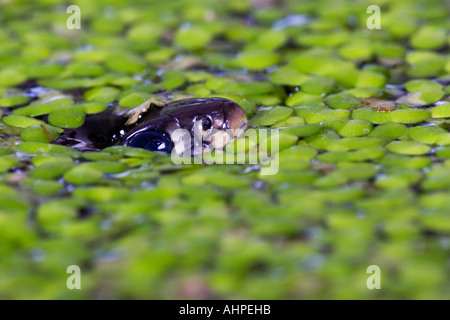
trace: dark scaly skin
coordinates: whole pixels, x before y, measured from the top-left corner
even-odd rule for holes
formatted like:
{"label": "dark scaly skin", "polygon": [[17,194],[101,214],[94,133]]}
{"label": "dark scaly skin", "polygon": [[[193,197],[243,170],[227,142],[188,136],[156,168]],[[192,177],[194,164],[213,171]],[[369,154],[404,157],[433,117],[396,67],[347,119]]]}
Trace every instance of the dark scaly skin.
{"label": "dark scaly skin", "polygon": [[151,151],[159,151],[170,152],[174,145],[170,145],[172,132],[180,128],[190,131],[193,142],[194,126],[194,121],[202,121],[207,127],[210,123],[212,128],[219,130],[245,130],[247,123],[247,118],[240,106],[231,100],[220,98],[209,98],[203,99],[196,98],[176,101],[172,102],[161,108],[152,106],[149,111],[143,114],[135,124],[126,126],[127,118],[123,116],[119,116],[110,111],[107,111],[88,117],[84,125],[78,129],[67,130],[58,138],[57,143],[70,146],[81,151],[97,151],[115,145],[130,146],[149,149],[144,144],[148,141],[159,137],[166,141],[166,149]]}

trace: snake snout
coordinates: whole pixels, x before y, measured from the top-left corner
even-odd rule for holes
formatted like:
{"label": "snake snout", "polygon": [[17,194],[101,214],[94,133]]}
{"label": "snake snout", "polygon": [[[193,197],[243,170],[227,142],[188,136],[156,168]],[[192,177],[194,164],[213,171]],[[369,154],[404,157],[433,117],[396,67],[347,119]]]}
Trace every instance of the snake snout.
{"label": "snake snout", "polygon": [[236,103],[230,101],[225,103],[223,107],[224,121],[224,129],[228,129],[233,131],[233,136],[236,137],[240,136],[244,132],[248,126],[248,120],[246,115],[243,109]]}

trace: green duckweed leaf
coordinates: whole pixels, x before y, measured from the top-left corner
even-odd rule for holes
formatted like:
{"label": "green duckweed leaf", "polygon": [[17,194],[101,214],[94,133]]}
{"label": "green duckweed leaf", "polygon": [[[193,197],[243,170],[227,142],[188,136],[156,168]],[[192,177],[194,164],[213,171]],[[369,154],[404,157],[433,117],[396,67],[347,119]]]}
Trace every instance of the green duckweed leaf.
{"label": "green duckweed leaf", "polygon": [[411,80],[405,83],[405,89],[409,92],[416,92],[431,91],[438,90],[442,89],[442,85],[437,82],[425,79],[418,79],[414,80]]}
{"label": "green duckweed leaf", "polygon": [[90,89],[84,93],[84,97],[87,101],[103,103],[108,103],[114,100],[118,94],[119,90],[113,87],[98,87],[96,88]]}
{"label": "green duckweed leaf", "polygon": [[385,155],[386,151],[383,147],[372,147],[370,148],[363,148],[358,150],[352,151],[334,151],[322,153],[317,156],[318,160],[326,162],[337,163],[345,161],[349,161],[354,162],[363,161],[375,159],[378,159]]}
{"label": "green duckweed leaf", "polygon": [[68,109],[63,109],[55,111],[49,112],[48,119],[49,123],[55,126],[63,128],[77,128],[83,125],[85,118],[85,113],[81,112],[74,108],[66,108]]}
{"label": "green duckweed leaf", "polygon": [[30,127],[29,127],[22,130],[20,136],[25,141],[31,141],[47,143],[52,142],[50,141],[55,140],[62,131],[61,129],[48,125],[35,125]]}
{"label": "green duckweed leaf", "polygon": [[[135,74],[140,72],[145,69],[146,65],[145,66],[145,61],[141,57],[136,55],[129,52],[115,52],[109,54],[105,59],[105,63],[107,67],[111,70],[119,72],[123,72],[129,74]],[[96,102],[105,102],[106,97],[111,93],[105,94],[107,93],[101,93],[102,98],[100,96],[96,99]],[[101,83],[96,85],[102,85]],[[102,99],[98,101],[97,99]]]}
{"label": "green duckweed leaf", "polygon": [[330,92],[334,87],[336,83],[335,79],[320,77],[313,77],[306,81],[301,84],[301,90],[307,93],[314,94],[322,94]]}
{"label": "green duckweed leaf", "polygon": [[303,118],[295,116],[291,116],[283,120],[281,120],[275,123],[270,127],[275,128],[279,128],[290,127],[304,124],[305,122]]}
{"label": "green duckweed leaf", "polygon": [[425,144],[413,141],[393,141],[386,145],[386,149],[387,149],[392,152],[403,155],[421,155],[425,154],[430,151],[430,147]]}
{"label": "green duckweed leaf", "polygon": [[439,48],[445,45],[446,39],[446,31],[445,29],[433,26],[425,26],[421,28],[415,33],[414,33],[410,39],[410,43],[412,47],[419,49],[432,49]]}
{"label": "green duckweed leaf", "polygon": [[340,136],[345,137],[354,137],[366,135],[371,131],[373,127],[371,123],[365,120],[352,120],[343,119],[339,120],[334,120],[328,121],[325,125],[335,130]]}
{"label": "green duckweed leaf", "polygon": [[100,180],[103,176],[103,172],[95,168],[85,165],[81,164],[76,166],[72,168],[68,171],[64,173],[64,178],[68,183],[77,184],[84,184],[93,183]]}
{"label": "green duckweed leaf", "polygon": [[363,70],[359,72],[356,84],[356,87],[362,88],[369,87],[384,87],[386,80],[385,76],[381,73],[369,70]]}
{"label": "green duckweed leaf", "polygon": [[42,164],[30,170],[30,175],[35,178],[40,179],[55,179],[60,177],[66,172],[72,168],[74,164],[70,159],[60,159],[63,161],[54,161]]}
{"label": "green duckweed leaf", "polygon": [[396,102],[400,104],[404,104],[413,107],[419,107],[428,105],[438,101],[440,99],[444,96],[444,92],[443,91],[439,89],[440,90],[431,90],[420,92],[411,93],[407,95],[403,96],[396,100]]}
{"label": "green duckweed leaf", "polygon": [[123,163],[114,161],[95,161],[97,162],[92,162],[84,164],[83,165],[84,167],[96,169],[96,170],[100,171],[105,174],[116,174],[121,173],[127,170],[127,166]]}
{"label": "green duckweed leaf", "polygon": [[48,180],[34,180],[30,187],[31,187],[32,191],[37,194],[39,195],[48,196],[56,194],[62,189],[63,185],[60,183],[56,181]]}
{"label": "green duckweed leaf", "polygon": [[255,40],[249,43],[248,47],[255,49],[260,49],[273,50],[278,48],[286,42],[288,38],[286,33],[282,31],[274,30],[269,30],[259,33]]}
{"label": "green duckweed leaf", "polygon": [[335,79],[339,84],[347,88],[354,86],[357,80],[358,75],[358,71],[353,63],[335,57],[328,54],[318,53],[313,51],[298,55],[291,62],[296,69],[302,73],[309,73],[323,76]]}
{"label": "green duckweed leaf", "polygon": [[0,73],[0,86],[15,86],[25,81],[27,78],[26,74],[19,68],[9,67],[11,68],[6,68],[1,70]]}
{"label": "green duckweed leaf", "polygon": [[358,107],[361,103],[360,101],[349,93],[340,93],[331,95],[325,98],[325,100],[326,104],[335,109],[349,109]]}
{"label": "green duckweed leaf", "polygon": [[119,105],[123,107],[136,107],[148,100],[151,96],[150,94],[135,92],[137,93],[132,93],[124,97],[119,100]]}
{"label": "green duckweed leaf", "polygon": [[407,56],[405,60],[409,63],[409,67],[407,71],[410,76],[415,77],[428,77],[433,76],[437,74],[442,71],[444,67],[446,62],[445,58],[437,53],[428,51],[414,51]]}
{"label": "green duckweed leaf", "polygon": [[61,145],[50,144],[39,142],[23,142],[18,146],[21,151],[31,154],[45,153],[49,153],[50,152],[56,154],[75,155],[79,153],[79,151],[69,147]]}
{"label": "green duckweed leaf", "polygon": [[448,135],[449,133],[447,131],[440,127],[436,126],[424,126],[420,127],[414,127],[409,129],[408,131],[408,135],[412,140],[428,144],[434,144],[438,142],[442,137],[444,135]]}
{"label": "green duckweed leaf", "polygon": [[350,111],[342,109],[333,109],[325,107],[319,106],[302,106],[298,107],[293,107],[296,114],[304,119],[306,123],[310,124],[319,123],[333,119],[348,118],[350,114]]}
{"label": "green duckweed leaf", "polygon": [[0,172],[4,172],[10,169],[15,166],[18,162],[17,158],[12,155],[3,155],[5,156],[0,156]]}
{"label": "green duckweed leaf", "polygon": [[177,31],[174,38],[174,43],[183,48],[192,50],[199,49],[203,48],[208,45],[212,38],[212,34],[206,29],[196,26],[191,26],[187,28],[182,28]]}
{"label": "green duckweed leaf", "polygon": [[283,66],[270,73],[270,79],[272,83],[282,85],[299,86],[306,82],[310,77],[290,67]]}
{"label": "green duckweed leaf", "polygon": [[277,122],[287,118],[293,113],[293,109],[291,108],[279,106],[267,108],[261,108],[256,114],[250,121],[249,123],[255,126],[267,126],[272,125]]}
{"label": "green duckweed leaf", "polygon": [[407,124],[417,123],[425,120],[430,117],[430,113],[426,110],[414,109],[400,109],[388,112],[381,112],[366,108],[360,108],[352,111],[352,118],[355,119],[365,120],[369,121],[373,123],[380,124],[389,122],[393,122]]}
{"label": "green duckweed leaf", "polygon": [[370,60],[371,57],[373,53],[373,49],[369,42],[364,42],[352,42],[347,44],[346,44],[339,48],[338,53],[344,58],[350,59],[365,60]]}
{"label": "green duckweed leaf", "polygon": [[[127,198],[129,194],[129,190],[125,188],[115,187],[81,187],[76,189],[75,189],[73,193],[75,197],[80,198],[87,199],[95,201],[109,201]],[[96,171],[96,175],[99,175],[98,171]],[[89,170],[94,170],[93,168]]]}
{"label": "green duckweed leaf", "polygon": [[441,168],[438,167],[433,169],[429,171],[425,180],[423,181],[422,186],[423,189],[428,190],[446,189],[450,187],[449,178],[450,180],[450,168],[441,167]]}
{"label": "green duckweed leaf", "polygon": [[2,121],[6,124],[13,127],[24,128],[30,127],[32,126],[44,124],[44,122],[40,120],[28,117],[17,115],[10,115],[3,118]]}
{"label": "green duckweed leaf", "polygon": [[10,107],[25,104],[30,101],[30,98],[26,96],[22,96],[18,95],[18,96],[5,97],[0,99],[0,107]]}
{"label": "green duckweed leaf", "polygon": [[277,64],[279,60],[278,55],[270,51],[266,50],[259,49],[257,50],[250,50],[241,52],[236,58],[235,62],[238,67],[247,68],[253,70],[262,70]]}
{"label": "green duckweed leaf", "polygon": [[420,169],[426,167],[430,165],[431,161],[429,158],[425,157],[415,157],[407,156],[392,154],[387,154],[385,157],[380,160],[381,165],[392,166],[398,166],[408,168],[416,169]]}
{"label": "green duckweed leaf", "polygon": [[96,103],[92,102],[93,103],[82,103],[75,106],[76,108],[80,108],[80,111],[85,113],[88,114],[94,114],[102,112],[106,110],[107,108],[108,107],[104,104],[100,103]]}
{"label": "green duckweed leaf", "polygon": [[87,62],[75,62],[68,65],[65,70],[65,73],[69,74],[73,76],[98,76],[104,73],[104,68],[100,65],[95,63]]}
{"label": "green duckweed leaf", "polygon": [[316,105],[323,105],[322,99],[323,101],[322,95],[312,94],[300,91],[293,94],[286,99],[286,105],[293,107],[294,106]]}
{"label": "green duckweed leaf", "polygon": [[449,118],[450,116],[450,103],[445,103],[431,108],[429,109],[431,113],[432,118]]}
{"label": "green duckweed leaf", "polygon": [[299,137],[303,137],[312,135],[322,131],[323,127],[319,124],[307,124],[303,125],[298,125],[288,128],[284,129],[283,132],[294,135]]}
{"label": "green duckweed leaf", "polygon": [[127,35],[128,38],[133,41],[140,42],[144,41],[149,42],[156,40],[161,36],[164,31],[164,27],[156,23],[146,22],[144,23],[136,24],[128,30]]}
{"label": "green duckweed leaf", "polygon": [[145,59],[150,62],[153,63],[161,63],[167,61],[172,58],[175,54],[176,52],[174,49],[166,47],[161,47],[163,48],[158,48],[157,50],[153,50],[149,52],[145,55]]}
{"label": "green duckweed leaf", "polygon": [[408,131],[408,129],[404,124],[394,123],[387,123],[376,126],[370,133],[369,136],[374,137],[382,138],[393,139],[399,138],[406,135]]}

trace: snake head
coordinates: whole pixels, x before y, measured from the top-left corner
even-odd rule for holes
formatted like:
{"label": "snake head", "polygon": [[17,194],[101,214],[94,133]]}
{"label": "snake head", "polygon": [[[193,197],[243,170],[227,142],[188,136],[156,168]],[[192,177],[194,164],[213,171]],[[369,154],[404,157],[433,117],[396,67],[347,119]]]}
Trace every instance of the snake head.
{"label": "snake head", "polygon": [[[189,99],[177,101],[170,103],[163,108],[158,116],[147,119],[144,118],[142,122],[125,134],[120,143],[120,144],[155,151],[171,152],[174,147],[177,153],[183,153],[186,149],[186,141],[190,141],[192,154],[199,153],[194,151],[196,144],[202,147],[200,153],[206,147],[218,149],[225,147],[229,142],[238,137],[244,132],[247,127],[248,122],[245,113],[239,105],[231,100],[220,98],[210,98],[208,99]],[[178,129],[184,129],[182,135]]]}
{"label": "snake head", "polygon": [[201,144],[203,147],[211,149],[222,149],[233,140],[241,136],[249,124],[245,113],[239,105],[229,100],[221,99],[220,107],[216,108],[216,112],[207,113],[196,118],[193,125],[193,130],[192,134],[197,144]]}

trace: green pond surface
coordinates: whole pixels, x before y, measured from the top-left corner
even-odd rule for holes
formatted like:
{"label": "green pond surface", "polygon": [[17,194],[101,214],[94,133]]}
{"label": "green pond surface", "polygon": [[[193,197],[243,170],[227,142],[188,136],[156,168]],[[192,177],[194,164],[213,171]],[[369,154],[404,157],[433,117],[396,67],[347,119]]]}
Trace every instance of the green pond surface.
{"label": "green pond surface", "polygon": [[[1,299],[450,299],[450,5],[449,1],[379,0],[344,1],[340,0],[213,0],[127,1],[123,0],[25,1],[0,1],[0,286]],[[265,176],[256,165],[175,165],[168,155],[126,147],[112,147],[96,152],[83,152],[51,142],[67,129],[80,127],[89,116],[114,107],[132,108],[161,95],[174,100],[192,97],[224,97],[241,104],[255,129],[280,129],[279,173]],[[66,285],[69,265],[81,267],[81,289],[69,290]],[[369,290],[367,268],[373,264],[380,268],[381,289]],[[67,7],[73,4],[81,9],[80,29],[69,29],[76,19]],[[379,5],[381,21],[379,30],[367,28],[375,21],[370,6]]]}

